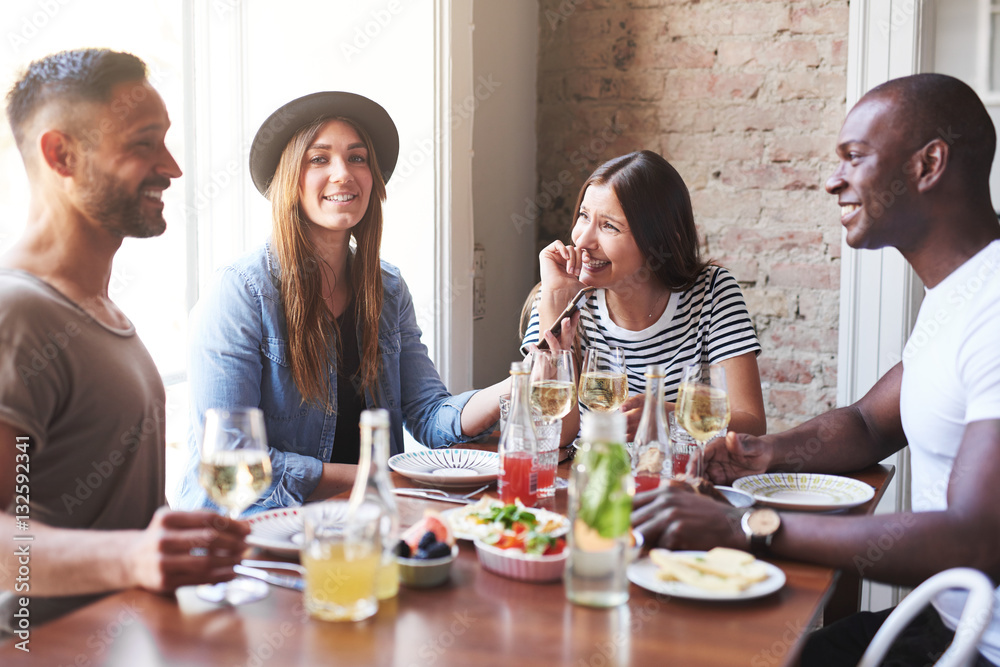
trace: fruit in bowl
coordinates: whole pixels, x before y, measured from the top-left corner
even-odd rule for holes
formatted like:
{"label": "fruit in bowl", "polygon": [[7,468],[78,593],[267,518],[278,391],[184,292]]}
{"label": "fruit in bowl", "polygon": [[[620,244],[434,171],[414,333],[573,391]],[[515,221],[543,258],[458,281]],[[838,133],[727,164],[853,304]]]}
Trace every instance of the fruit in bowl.
{"label": "fruit in bowl", "polygon": [[451,565],[457,556],[459,551],[452,532],[436,511],[426,510],[423,518],[404,531],[394,550],[396,554],[400,580],[404,585],[419,588],[427,588],[441,585],[449,578]]}
{"label": "fruit in bowl", "polygon": [[435,557],[404,557],[397,555],[400,582],[407,586],[415,588],[429,588],[438,586],[443,584],[449,579],[451,566],[459,552],[458,545],[449,547],[438,542],[447,550],[447,555]]}

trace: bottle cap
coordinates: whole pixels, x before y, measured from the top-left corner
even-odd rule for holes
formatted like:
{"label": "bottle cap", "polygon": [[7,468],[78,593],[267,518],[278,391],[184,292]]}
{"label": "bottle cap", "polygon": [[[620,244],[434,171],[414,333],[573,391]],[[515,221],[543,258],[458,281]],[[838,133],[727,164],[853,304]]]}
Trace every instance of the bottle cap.
{"label": "bottle cap", "polygon": [[624,413],[618,411],[610,412],[599,412],[591,411],[582,413],[582,426],[581,439],[586,442],[613,442],[624,443],[626,434],[626,418]]}
{"label": "bottle cap", "polygon": [[511,362],[510,371],[511,374],[527,374],[531,372],[531,364],[530,359],[528,360]]}
{"label": "bottle cap", "polygon": [[370,409],[362,411],[359,423],[361,427],[379,428],[378,427],[388,428],[390,424],[389,411],[380,408],[378,409]]}

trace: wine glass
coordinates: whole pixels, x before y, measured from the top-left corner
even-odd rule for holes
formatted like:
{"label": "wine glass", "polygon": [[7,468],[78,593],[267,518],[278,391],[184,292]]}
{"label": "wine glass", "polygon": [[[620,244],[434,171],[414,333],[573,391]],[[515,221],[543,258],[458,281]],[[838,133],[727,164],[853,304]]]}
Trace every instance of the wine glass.
{"label": "wine glass", "polygon": [[552,423],[565,417],[573,407],[576,391],[574,362],[570,350],[546,350],[533,351],[530,379],[530,399],[533,408],[541,413],[544,422]]}
{"label": "wine glass", "polygon": [[591,411],[610,412],[617,410],[628,398],[628,390],[624,352],[622,348],[614,347],[607,349],[588,348],[585,354],[580,376],[579,401]]}
{"label": "wine glass", "polygon": [[[225,516],[235,519],[267,489],[271,482],[271,467],[262,412],[256,408],[232,408],[228,409],[207,409],[205,416],[205,426],[200,450],[199,483]],[[236,605],[260,599],[267,596],[267,584],[262,581],[240,577],[231,581],[198,587],[198,596],[211,601],[224,601]]]}
{"label": "wine glass", "polygon": [[575,407],[576,391],[574,360],[569,350],[538,349],[531,354],[530,389],[530,401],[535,419],[535,430],[538,441],[539,463],[537,482],[538,496],[544,498],[554,496],[557,487],[556,472],[558,466],[561,429],[561,420]]}
{"label": "wine glass", "polygon": [[718,366],[695,364],[685,368],[682,380],[678,389],[678,398],[675,409],[678,422],[698,444],[699,449],[703,450],[706,443],[728,427],[730,416],[730,405],[727,390],[725,370]]}

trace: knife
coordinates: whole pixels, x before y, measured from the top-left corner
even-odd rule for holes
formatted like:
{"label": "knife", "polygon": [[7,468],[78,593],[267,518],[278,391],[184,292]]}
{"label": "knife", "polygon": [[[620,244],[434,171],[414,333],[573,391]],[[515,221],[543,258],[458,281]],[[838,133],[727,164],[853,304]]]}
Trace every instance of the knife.
{"label": "knife", "polygon": [[397,488],[392,491],[398,495],[452,503],[463,504],[473,504],[475,500],[463,498],[444,495],[440,495],[429,493],[425,491],[414,489],[407,489]]}
{"label": "knife", "polygon": [[237,564],[234,567],[234,571],[238,574],[250,577],[264,581],[269,584],[299,591],[304,591],[304,582],[301,578],[292,576],[274,574],[264,570]]}

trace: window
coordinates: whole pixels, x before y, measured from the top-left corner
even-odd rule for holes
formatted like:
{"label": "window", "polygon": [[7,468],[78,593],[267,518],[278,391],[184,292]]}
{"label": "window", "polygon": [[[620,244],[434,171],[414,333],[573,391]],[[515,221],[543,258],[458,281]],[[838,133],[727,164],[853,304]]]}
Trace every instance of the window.
{"label": "window", "polygon": [[[5,92],[28,62],[59,50],[95,46],[133,52],[149,63],[151,81],[163,97],[173,121],[166,142],[186,174],[164,193],[167,232],[157,239],[125,240],[115,262],[110,294],[134,323],[155,361],[168,388],[168,453],[187,436],[187,409],[185,378],[187,313],[213,270],[263,242],[270,230],[269,205],[252,186],[247,170],[248,149],[258,125],[278,106],[298,96],[322,90],[347,90],[371,97],[387,109],[400,131],[400,157],[388,189],[382,257],[400,267],[412,291],[426,346],[433,352],[442,305],[435,298],[441,245],[435,231],[441,219],[437,200],[442,191],[433,167],[446,140],[441,138],[435,49],[442,2],[385,0],[362,3],[331,3],[326,0],[289,0],[277,3],[236,0],[94,0],[82,2],[19,0],[7,4],[0,22],[7,51],[0,68]],[[8,126],[4,122],[0,139],[0,253],[22,234],[28,210],[28,184]]]}

